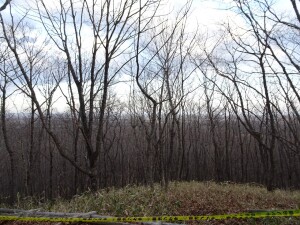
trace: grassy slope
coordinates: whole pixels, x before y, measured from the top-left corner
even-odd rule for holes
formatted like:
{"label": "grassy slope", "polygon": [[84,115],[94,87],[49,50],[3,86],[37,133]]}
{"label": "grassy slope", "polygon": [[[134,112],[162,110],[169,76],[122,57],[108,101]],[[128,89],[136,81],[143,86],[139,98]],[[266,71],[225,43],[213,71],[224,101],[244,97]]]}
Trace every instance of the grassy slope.
{"label": "grassy slope", "polygon": [[[122,189],[112,189],[109,191],[101,190],[95,193],[86,193],[69,200],[58,199],[53,203],[36,204],[31,200],[27,198],[26,201],[21,201],[17,203],[16,207],[21,208],[42,208],[45,210],[67,212],[81,212],[96,211],[101,215],[124,216],[176,215],[196,215],[217,214],[242,212],[251,209],[296,209],[300,208],[300,191],[291,192],[278,190],[273,192],[268,192],[265,188],[253,185],[229,184],[231,183],[217,184],[210,182],[178,182],[176,183],[171,183],[168,192],[161,189],[159,185],[155,186],[154,190],[148,187],[129,186]],[[262,219],[260,222],[247,220],[246,224],[300,224],[300,220],[294,221],[280,220],[271,221],[270,219],[265,223]],[[209,223],[212,224],[242,224],[243,222],[236,222],[232,221],[229,223],[225,222],[219,223]]]}

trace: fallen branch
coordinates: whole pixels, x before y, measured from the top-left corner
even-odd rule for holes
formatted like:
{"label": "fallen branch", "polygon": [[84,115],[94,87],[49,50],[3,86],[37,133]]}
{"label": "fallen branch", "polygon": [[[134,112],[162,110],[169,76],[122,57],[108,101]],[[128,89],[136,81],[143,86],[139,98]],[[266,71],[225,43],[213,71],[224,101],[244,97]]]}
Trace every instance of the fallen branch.
{"label": "fallen branch", "polygon": [[[11,215],[21,217],[38,217],[59,218],[109,218],[112,216],[106,216],[98,215],[96,211],[93,211],[85,213],[72,213],[52,212],[47,212],[41,211],[41,209],[24,210],[18,209],[14,209],[0,208],[0,215]],[[145,225],[185,225],[183,224],[167,223],[157,221],[159,222],[144,222],[138,224]],[[131,223],[115,222],[101,222],[102,225],[128,225]]]}
{"label": "fallen branch", "polygon": [[95,215],[98,213],[95,211],[84,213],[69,213],[51,212],[44,212],[39,210],[41,209],[24,210],[16,209],[12,209],[0,208],[0,214],[13,214],[19,216],[37,216],[54,217],[65,217],[84,218],[107,218],[110,216],[103,216]]}

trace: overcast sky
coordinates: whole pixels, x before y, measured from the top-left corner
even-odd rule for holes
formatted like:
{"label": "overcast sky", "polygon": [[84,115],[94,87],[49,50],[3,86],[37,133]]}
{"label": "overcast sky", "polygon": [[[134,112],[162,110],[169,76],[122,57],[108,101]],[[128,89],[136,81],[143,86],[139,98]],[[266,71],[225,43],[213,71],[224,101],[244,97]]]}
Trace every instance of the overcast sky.
{"label": "overcast sky", "polygon": [[[192,30],[197,26],[199,26],[201,32],[213,32],[219,28],[217,24],[221,24],[230,20],[236,23],[243,23],[242,19],[236,15],[233,11],[227,10],[226,9],[233,2],[229,0],[194,0],[193,2],[191,14],[189,19],[188,28]],[[21,95],[14,95],[14,98],[10,107],[12,110],[15,106],[20,110],[25,107],[26,109],[28,100],[26,100],[24,104],[24,99],[19,96]],[[276,9],[284,11],[291,9],[289,0],[277,0]],[[167,7],[171,10],[175,11],[183,5],[185,1],[181,0],[169,0],[169,4]],[[115,87],[115,89],[122,90],[118,92],[121,98],[126,98],[129,89],[127,84],[120,84]],[[12,0],[13,7],[18,7],[20,5],[24,4],[25,1],[29,2],[34,2],[34,0]],[[62,109],[61,105],[65,106],[65,102],[62,97],[58,102],[60,106],[56,107]],[[45,0],[48,3],[52,5],[54,0]],[[5,0],[0,0],[1,6]],[[7,12],[3,12],[4,16]],[[57,100],[60,96],[56,96]],[[19,8],[15,11],[18,12]]]}

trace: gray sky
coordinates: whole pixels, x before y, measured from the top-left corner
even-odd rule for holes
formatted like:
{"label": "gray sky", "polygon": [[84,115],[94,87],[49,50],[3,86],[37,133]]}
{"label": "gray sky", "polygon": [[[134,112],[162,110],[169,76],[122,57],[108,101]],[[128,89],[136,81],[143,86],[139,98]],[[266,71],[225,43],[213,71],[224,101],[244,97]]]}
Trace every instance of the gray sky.
{"label": "gray sky", "polygon": [[[241,18],[237,17],[235,13],[229,10],[224,10],[229,6],[232,1],[230,0],[194,0],[193,2],[191,14],[189,18],[188,26],[188,30],[194,31],[197,26],[200,28],[200,32],[204,32],[213,33],[219,29],[219,24],[229,21],[233,21],[236,25],[244,23]],[[23,95],[14,95],[10,107],[12,109],[15,107],[22,111],[22,108],[27,108],[28,100],[24,100]],[[118,94],[121,99],[126,100],[126,96],[128,96],[129,87],[128,84],[120,83],[113,88],[118,91]],[[291,10],[290,6],[289,1],[285,0],[278,0],[276,5],[276,9],[284,11],[287,10]],[[174,9],[174,11],[184,4],[185,1],[181,0],[170,0],[168,6],[166,6],[169,10]],[[66,104],[64,98],[59,96],[59,93],[54,98],[58,100],[57,103],[57,109],[65,109]],[[25,2],[34,3],[34,0],[12,0],[13,7],[19,6]],[[48,0],[46,1],[49,5],[53,4],[53,0]],[[66,89],[66,84],[63,84],[63,89]],[[15,13],[18,13],[19,9],[15,9]],[[4,0],[0,0],[1,6]],[[3,12],[4,17],[7,12],[6,8],[6,12]],[[85,41],[88,43],[90,41]],[[85,39],[88,40],[88,37]]]}

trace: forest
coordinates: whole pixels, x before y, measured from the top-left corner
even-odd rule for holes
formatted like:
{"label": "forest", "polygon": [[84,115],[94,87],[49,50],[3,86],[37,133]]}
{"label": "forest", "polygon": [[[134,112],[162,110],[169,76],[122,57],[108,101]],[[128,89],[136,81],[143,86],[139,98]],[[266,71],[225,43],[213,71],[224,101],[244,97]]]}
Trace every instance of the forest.
{"label": "forest", "polygon": [[228,18],[211,27],[196,21],[193,12],[199,0],[174,1],[168,0],[62,0],[55,1],[39,0],[18,1],[7,0],[0,9],[0,97],[1,101],[0,138],[0,201],[13,203],[18,196],[37,196],[47,199],[61,197],[68,198],[84,191],[126,186],[134,184],[153,186],[156,182],[166,189],[170,181],[205,181],[245,183],[256,183],[266,186],[269,191],[279,188],[286,189],[300,189],[300,57],[300,14],[298,1],[252,0],[233,0],[220,2],[220,10],[228,12]]}

